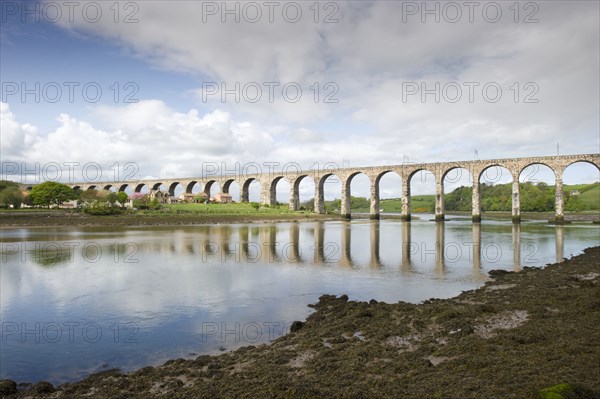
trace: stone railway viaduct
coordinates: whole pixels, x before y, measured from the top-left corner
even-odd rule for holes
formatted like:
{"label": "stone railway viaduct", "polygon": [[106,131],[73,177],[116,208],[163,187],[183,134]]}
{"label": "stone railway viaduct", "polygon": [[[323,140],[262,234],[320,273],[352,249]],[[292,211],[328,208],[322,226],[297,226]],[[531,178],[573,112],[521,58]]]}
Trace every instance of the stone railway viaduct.
{"label": "stone railway viaduct", "polygon": [[418,171],[429,171],[434,175],[436,187],[435,204],[435,220],[444,220],[444,180],[448,173],[458,168],[466,170],[470,173],[473,183],[472,208],[472,217],[474,222],[481,221],[480,190],[480,179],[486,169],[496,166],[505,167],[512,176],[512,216],[514,222],[520,222],[520,206],[519,177],[524,169],[531,165],[539,164],[548,166],[555,174],[556,188],[555,209],[557,222],[564,221],[564,202],[562,184],[563,171],[570,165],[577,162],[585,162],[595,165],[600,171],[600,154],[569,155],[499,159],[407,164],[396,165],[355,167],[321,170],[276,172],[240,175],[142,180],[131,180],[116,182],[93,182],[69,183],[70,187],[81,190],[98,189],[124,191],[129,187],[136,192],[140,192],[145,185],[151,190],[157,190],[163,185],[168,188],[169,194],[173,196],[178,185],[190,194],[195,184],[200,184],[206,194],[210,196],[211,185],[219,183],[223,192],[227,194],[232,183],[236,181],[241,189],[240,202],[248,202],[250,184],[256,180],[260,185],[261,203],[272,205],[276,204],[276,185],[282,178],[290,183],[290,208],[297,211],[299,207],[299,185],[303,178],[311,177],[315,184],[315,195],[314,212],[324,214],[324,184],[329,177],[336,176],[341,182],[341,214],[350,219],[350,187],[353,178],[362,173],[370,179],[370,215],[372,219],[378,219],[380,215],[379,204],[379,181],[386,173],[395,173],[402,178],[402,219],[410,220],[410,205],[411,179]]}

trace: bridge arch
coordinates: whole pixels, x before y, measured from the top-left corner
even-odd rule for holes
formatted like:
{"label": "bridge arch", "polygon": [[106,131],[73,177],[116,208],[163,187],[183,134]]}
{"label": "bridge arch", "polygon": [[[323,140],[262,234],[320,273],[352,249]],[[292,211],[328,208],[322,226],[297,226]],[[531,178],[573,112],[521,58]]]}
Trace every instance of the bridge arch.
{"label": "bridge arch", "polygon": [[[213,179],[210,179],[212,180],[207,181],[204,186],[204,192],[208,197],[209,199],[214,197],[219,191],[221,187],[220,188],[220,184],[217,180]],[[214,190],[214,194],[212,196],[211,194]]]}
{"label": "bridge arch", "polygon": [[[321,214],[325,213],[325,197],[326,199],[325,190],[325,184],[331,185],[332,182],[335,185],[341,185],[342,180],[335,172],[329,172],[322,175],[318,178],[318,182],[316,183],[317,189],[315,196],[315,212]],[[331,197],[336,199],[336,196]],[[341,187],[339,191],[341,194]]]}
{"label": "bridge arch", "polygon": [[[556,186],[556,221],[564,220],[564,215],[559,214],[559,210],[567,211],[600,210],[600,163],[596,163],[588,159],[579,159],[568,163],[557,173]],[[572,186],[567,189],[563,189],[563,182]],[[562,198],[558,197],[562,194]]]}
{"label": "bridge arch", "polygon": [[163,185],[163,183],[161,182],[157,182],[150,185],[152,191],[160,190]]}
{"label": "bridge arch", "polygon": [[277,176],[271,180],[269,188],[267,203],[272,206],[278,204],[277,195],[277,189],[278,185],[282,182],[284,183],[284,187],[279,190],[280,191],[287,189],[288,193],[290,190],[290,184],[287,178],[282,175]]}
{"label": "bridge arch", "polygon": [[[257,201],[252,202],[260,202],[261,198],[260,197],[262,193],[262,184],[256,177],[250,177],[245,179],[242,184],[242,190],[240,198],[240,202],[249,202],[252,200],[257,198],[252,198],[252,186],[256,187],[258,184],[258,197]],[[253,194],[256,195],[256,193]]]}
{"label": "bridge arch", "polygon": [[310,176],[307,174],[302,174],[289,179],[292,181],[291,186],[290,209],[294,210],[298,210],[302,208],[302,202],[303,196],[306,200],[307,193],[312,191],[312,201],[313,203],[311,209],[315,209],[315,195],[317,191],[315,181],[312,176]]}
{"label": "bridge arch", "polygon": [[201,191],[202,191],[201,185],[199,181],[195,180],[192,180],[185,185],[185,193],[190,194],[195,194]]}
{"label": "bridge arch", "polygon": [[[174,197],[178,194],[177,191],[181,191],[178,193],[184,192],[184,188],[182,184],[178,181],[174,181],[169,184],[167,189],[170,196]],[[178,188],[179,186],[179,190]]]}
{"label": "bridge arch", "polygon": [[[506,164],[494,162],[486,165],[478,171],[473,187],[473,220],[477,221],[481,220],[481,211],[488,211],[511,210],[513,219],[516,222],[520,220],[520,207],[518,177],[515,173],[518,173],[519,169],[515,172],[511,171]],[[502,200],[492,202],[490,195],[490,191],[494,189],[493,186],[500,184],[506,184],[512,183],[511,195],[500,199]]]}
{"label": "bridge arch", "polygon": [[419,202],[415,199],[412,198],[415,191],[423,193],[428,192],[435,192],[435,202],[434,211],[436,215],[436,219],[443,220],[443,187],[441,183],[441,178],[438,178],[436,171],[428,167],[417,167],[409,172],[407,176],[408,193],[408,206],[409,206],[419,212],[423,212],[427,213],[432,211],[429,207],[431,206],[427,199],[423,199],[423,202]]}
{"label": "bridge arch", "polygon": [[359,179],[363,180],[362,184],[366,184],[367,191],[371,185],[371,180],[368,175],[358,169],[349,173],[346,178],[342,182],[342,190],[341,213],[343,217],[350,218],[351,216],[351,205],[352,183],[353,180],[358,177]]}
{"label": "bridge arch", "polygon": [[238,200],[236,201],[241,202],[241,195],[239,183],[234,179],[226,179],[223,183],[222,189],[223,193],[227,193],[231,195],[233,201],[234,195],[236,199]]}
{"label": "bridge arch", "polygon": [[[402,176],[395,170],[390,168],[368,175],[371,183],[370,190],[370,219],[379,219],[380,215],[380,208],[381,194],[383,191],[385,198],[400,198],[401,198]],[[395,197],[392,193],[396,193]]]}
{"label": "bridge arch", "polygon": [[[442,176],[442,183],[444,199],[442,202],[442,213],[445,213],[446,209],[453,211],[473,211],[474,185],[473,174],[468,169],[461,165],[452,165],[443,171]],[[450,194],[454,192],[456,194]]]}

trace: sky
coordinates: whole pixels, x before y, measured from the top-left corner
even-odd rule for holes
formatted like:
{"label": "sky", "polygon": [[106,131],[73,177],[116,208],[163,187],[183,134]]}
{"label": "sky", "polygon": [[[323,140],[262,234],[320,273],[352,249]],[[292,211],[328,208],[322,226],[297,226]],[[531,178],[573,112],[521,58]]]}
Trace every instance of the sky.
{"label": "sky", "polygon": [[[250,162],[280,171],[293,162],[305,169],[339,166],[352,166],[536,156],[600,152],[600,3],[596,1],[523,1],[473,2],[349,1],[345,2],[285,1],[5,1],[1,1],[1,158],[4,176],[13,180],[50,179],[80,181],[100,174],[104,180],[197,176],[209,173],[240,171]],[[599,181],[597,168],[582,164],[568,168],[564,183]],[[400,180],[396,175],[382,178],[382,197],[400,197]],[[361,176],[352,185],[352,195],[368,196],[368,178]],[[423,176],[413,188],[413,193],[434,193],[434,183]],[[536,167],[534,177],[553,183],[553,173]],[[312,197],[312,183],[303,181],[301,199]],[[447,184],[447,189],[467,183],[469,176],[462,175]],[[289,188],[282,182],[277,197],[285,200]],[[328,199],[340,195],[334,188],[326,191]]]}

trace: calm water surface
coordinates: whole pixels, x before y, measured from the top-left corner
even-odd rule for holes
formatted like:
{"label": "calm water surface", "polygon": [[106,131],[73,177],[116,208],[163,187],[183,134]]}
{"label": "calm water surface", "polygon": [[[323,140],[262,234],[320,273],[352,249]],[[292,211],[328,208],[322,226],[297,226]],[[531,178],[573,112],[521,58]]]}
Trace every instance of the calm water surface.
{"label": "calm water surface", "polygon": [[542,266],[582,252],[585,247],[600,245],[600,226],[588,224],[556,226],[541,222],[524,222],[519,226],[509,222],[487,221],[474,225],[467,219],[436,223],[425,220],[406,223],[398,221],[306,222],[296,223],[220,225],[175,227],[10,229],[1,231],[2,261],[0,265],[0,312],[1,326],[0,377],[29,382],[45,379],[57,384],[81,378],[91,373],[114,367],[130,370],[180,357],[190,358],[252,344],[267,342],[287,332],[291,321],[305,319],[313,311],[306,305],[316,302],[321,294],[347,294],[353,300],[405,301],[417,303],[432,297],[443,298],[480,286],[491,269],[519,270],[525,266]]}

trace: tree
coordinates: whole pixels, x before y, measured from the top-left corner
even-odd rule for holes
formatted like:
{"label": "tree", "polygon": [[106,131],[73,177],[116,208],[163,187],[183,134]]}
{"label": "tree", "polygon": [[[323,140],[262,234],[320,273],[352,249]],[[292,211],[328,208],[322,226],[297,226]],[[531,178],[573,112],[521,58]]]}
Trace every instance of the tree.
{"label": "tree", "polygon": [[52,204],[60,205],[64,202],[75,198],[75,194],[71,188],[63,184],[57,182],[53,182],[45,182],[33,187],[30,194],[35,205],[49,206]]}
{"label": "tree", "polygon": [[113,192],[110,192],[107,196],[106,198],[107,200],[110,204],[112,207],[117,202],[118,198],[117,193]]}
{"label": "tree", "polygon": [[11,186],[0,191],[0,206],[5,207],[10,207],[11,205],[15,208],[19,208],[23,201],[23,195],[20,190],[16,187]]}
{"label": "tree", "polygon": [[117,200],[121,205],[121,207],[124,207],[126,202],[128,201],[128,196],[126,192],[122,191],[121,191],[117,193]]}
{"label": "tree", "polygon": [[93,189],[87,189],[89,190],[81,191],[79,195],[79,200],[86,203],[91,203],[99,199],[99,193],[97,190]]}

